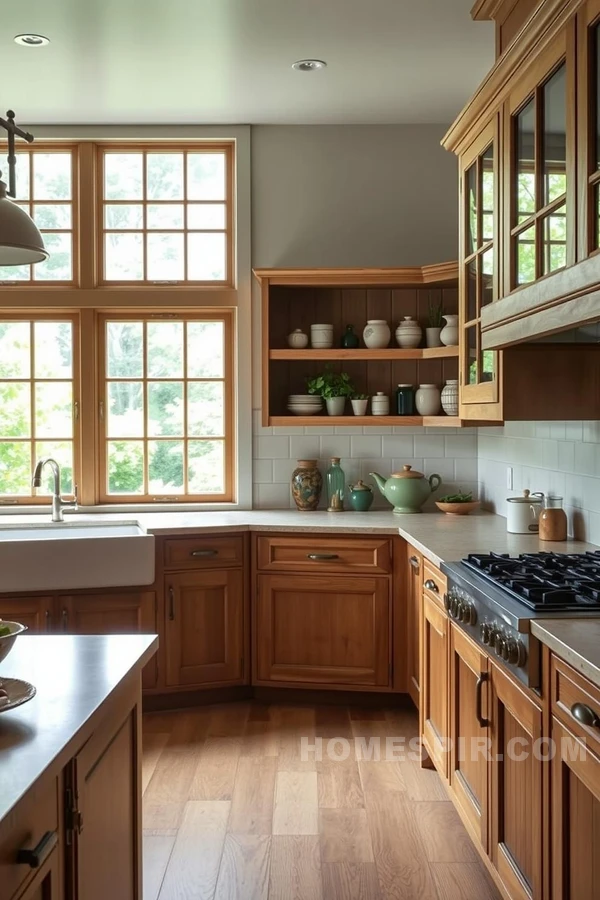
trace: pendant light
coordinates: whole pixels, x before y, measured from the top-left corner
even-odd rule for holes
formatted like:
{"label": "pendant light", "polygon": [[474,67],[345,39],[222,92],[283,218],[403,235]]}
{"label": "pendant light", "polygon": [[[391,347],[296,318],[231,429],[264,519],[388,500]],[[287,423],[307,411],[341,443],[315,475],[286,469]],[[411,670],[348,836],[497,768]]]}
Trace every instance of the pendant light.
{"label": "pendant light", "polygon": [[24,209],[14,203],[9,197],[16,197],[16,173],[15,134],[30,143],[34,140],[32,135],[19,129],[15,123],[15,112],[8,110],[6,119],[0,118],[0,124],[8,133],[8,155],[9,187],[0,179],[0,266],[14,266],[38,263],[48,258],[49,254],[45,247],[40,233],[36,225]]}

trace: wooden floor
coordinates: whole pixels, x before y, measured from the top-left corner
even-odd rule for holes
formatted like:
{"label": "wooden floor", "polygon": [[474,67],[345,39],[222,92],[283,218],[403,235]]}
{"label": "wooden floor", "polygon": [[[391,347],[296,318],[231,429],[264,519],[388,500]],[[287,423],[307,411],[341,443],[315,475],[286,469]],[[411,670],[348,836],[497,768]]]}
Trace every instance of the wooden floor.
{"label": "wooden floor", "polygon": [[[417,761],[356,760],[353,753],[346,762],[327,760],[327,740],[336,737],[416,737],[418,720],[413,710],[373,711],[356,708],[275,706],[245,703],[199,708],[190,711],[148,714],[144,718],[144,900],[423,900],[498,900],[499,896],[476,853],[435,772],[421,769]],[[301,760],[300,736],[324,738],[324,761]]]}

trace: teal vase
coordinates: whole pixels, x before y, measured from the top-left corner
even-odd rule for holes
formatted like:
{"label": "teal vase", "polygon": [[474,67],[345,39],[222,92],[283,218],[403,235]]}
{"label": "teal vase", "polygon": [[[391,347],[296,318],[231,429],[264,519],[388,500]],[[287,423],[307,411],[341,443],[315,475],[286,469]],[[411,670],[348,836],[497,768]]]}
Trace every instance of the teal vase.
{"label": "teal vase", "polygon": [[328,504],[328,511],[331,512],[343,511],[344,507],[345,481],[345,475],[340,465],[340,458],[331,458],[331,464],[326,474],[326,484]]}
{"label": "teal vase", "polygon": [[359,337],[355,334],[354,330],[353,325],[347,325],[346,330],[341,340],[341,347],[347,349],[355,349],[359,347]]}

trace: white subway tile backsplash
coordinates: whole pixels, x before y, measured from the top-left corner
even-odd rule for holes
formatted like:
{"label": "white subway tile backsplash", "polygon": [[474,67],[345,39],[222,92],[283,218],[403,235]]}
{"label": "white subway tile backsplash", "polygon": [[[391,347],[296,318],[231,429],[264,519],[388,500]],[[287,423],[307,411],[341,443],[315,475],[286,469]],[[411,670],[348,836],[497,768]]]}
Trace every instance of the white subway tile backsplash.
{"label": "white subway tile backsplash", "polygon": [[415,438],[411,435],[395,435],[391,436],[384,436],[382,440],[382,451],[384,456],[399,458],[403,456],[410,458],[415,457],[414,442]]}
{"label": "white subway tile backsplash", "polygon": [[273,461],[270,459],[255,459],[253,467],[253,480],[255,484],[268,484],[274,482],[273,473]]}
{"label": "white subway tile backsplash", "polygon": [[446,438],[442,435],[426,435],[422,436],[415,436],[414,441],[414,455],[418,457],[426,457],[431,458],[440,457],[444,457],[445,453],[445,441],[451,438]]}
{"label": "white subway tile backsplash", "polygon": [[256,458],[263,459],[289,458],[290,454],[290,438],[283,436],[258,436],[256,439]]}
{"label": "white subway tile backsplash", "polygon": [[382,440],[380,436],[368,434],[360,436],[351,436],[351,456],[354,458],[375,458],[381,456]]}
{"label": "white subway tile backsplash", "polygon": [[320,438],[316,435],[309,436],[292,436],[289,440],[290,443],[289,456],[295,460],[302,459],[316,459],[320,458]]}
{"label": "white subway tile backsplash", "polygon": [[286,509],[290,507],[291,490],[289,484],[256,484],[254,487],[254,505],[259,508],[276,509]]}
{"label": "white subway tile backsplash", "polygon": [[474,433],[473,435],[462,435],[448,436],[444,438],[445,442],[445,452],[446,456],[459,457],[474,457],[477,453],[477,437]]}
{"label": "white subway tile backsplash", "polygon": [[351,440],[350,436],[342,436],[337,434],[332,436],[324,436],[320,438],[320,458],[325,459],[329,459],[334,456],[348,459],[351,455],[350,445],[351,447]]}
{"label": "white subway tile backsplash", "polygon": [[596,458],[598,451],[597,445],[586,443],[575,443],[575,469],[576,473],[584,475],[596,475]]}

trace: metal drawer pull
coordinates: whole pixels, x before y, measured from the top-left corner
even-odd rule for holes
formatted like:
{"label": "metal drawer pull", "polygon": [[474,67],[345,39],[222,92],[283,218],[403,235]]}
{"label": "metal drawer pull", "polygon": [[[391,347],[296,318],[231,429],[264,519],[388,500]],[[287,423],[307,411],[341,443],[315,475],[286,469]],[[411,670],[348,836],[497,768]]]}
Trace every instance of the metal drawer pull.
{"label": "metal drawer pull", "polygon": [[307,554],[307,558],[314,561],[323,561],[339,559],[339,554],[318,554],[312,553],[314,554]]}
{"label": "metal drawer pull", "polygon": [[48,831],[42,837],[38,844],[32,849],[20,849],[17,854],[17,863],[27,865],[34,869],[41,867],[53,849],[57,846],[58,840],[58,836],[56,831]]}
{"label": "metal drawer pull", "polygon": [[218,555],[218,550],[214,549],[207,549],[203,550],[192,550],[189,555],[194,558],[201,558],[214,557]]}
{"label": "metal drawer pull", "polygon": [[439,593],[439,589],[437,585],[432,579],[425,580],[424,587],[427,589],[435,593]]}
{"label": "metal drawer pull", "polygon": [[484,728],[490,725],[490,721],[484,718],[482,714],[482,700],[483,686],[487,681],[489,676],[487,672],[481,672],[476,683],[476,717],[480,727]]}
{"label": "metal drawer pull", "polygon": [[581,724],[588,727],[600,727],[600,717],[597,716],[593,709],[586,705],[581,703],[575,703],[571,708],[571,713],[576,720]]}
{"label": "metal drawer pull", "polygon": [[68,630],[68,610],[64,607],[61,612],[62,622],[62,626],[63,632],[67,632]]}
{"label": "metal drawer pull", "polygon": [[174,590],[172,586],[170,586],[168,591],[169,597],[169,618],[172,622],[175,618],[174,605]]}
{"label": "metal drawer pull", "polygon": [[417,557],[413,556],[411,557],[410,557],[409,561],[412,567],[417,570],[419,569],[419,561]]}

